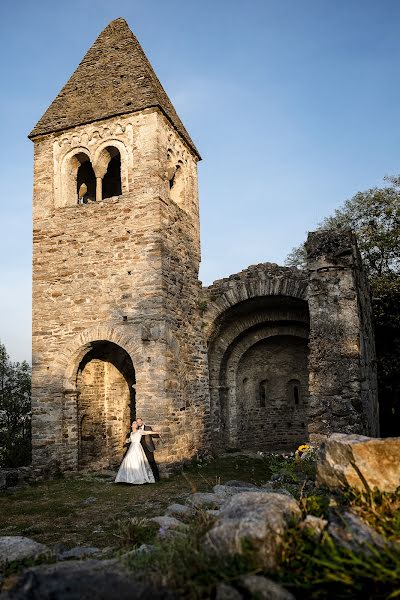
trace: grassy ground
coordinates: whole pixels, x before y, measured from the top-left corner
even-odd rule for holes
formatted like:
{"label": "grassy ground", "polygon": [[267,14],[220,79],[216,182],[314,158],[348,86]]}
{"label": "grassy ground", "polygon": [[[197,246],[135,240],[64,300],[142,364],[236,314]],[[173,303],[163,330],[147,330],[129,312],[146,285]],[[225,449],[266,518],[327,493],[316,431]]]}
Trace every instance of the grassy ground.
{"label": "grassy ground", "polygon": [[182,502],[192,491],[209,491],[217,483],[231,479],[237,479],[258,484],[263,483],[269,479],[271,473],[267,459],[250,457],[243,455],[227,455],[220,458],[191,466],[183,472],[157,484],[136,486],[113,484],[111,480],[89,475],[83,476],[72,479],[61,479],[38,483],[27,488],[3,493],[0,497],[0,535],[25,535],[39,542],[50,544],[61,543],[68,547],[79,545],[89,545],[102,548],[116,545],[118,541],[115,537],[119,522],[134,517],[149,517],[163,514],[166,507],[173,502]]}
{"label": "grassy ground", "polygon": [[[119,556],[134,573],[136,581],[151,582],[155,588],[165,587],[176,592],[185,600],[206,600],[214,596],[218,582],[225,582],[241,590],[241,576],[250,573],[264,575],[281,583],[300,600],[321,600],[342,599],[378,600],[400,598],[400,490],[390,494],[377,492],[366,494],[347,492],[333,493],[308,484],[315,478],[315,463],[306,461],[298,464],[291,458],[270,454],[263,457],[247,456],[243,454],[228,454],[217,459],[195,464],[181,473],[154,485],[133,486],[115,485],[111,480],[92,475],[39,483],[28,488],[8,492],[0,496],[0,535],[25,535],[49,545],[60,543],[66,546],[91,545],[103,548],[114,548],[106,556]],[[216,559],[204,546],[204,534],[212,524],[212,517],[203,510],[196,511],[185,533],[171,538],[156,535],[158,528],[153,528],[146,518],[163,514],[167,505],[173,502],[183,502],[193,491],[210,491],[214,484],[234,479],[261,484],[272,478],[281,487],[288,489],[298,500],[304,516],[308,513],[325,518],[349,509],[358,514],[387,540],[385,546],[379,549],[370,548],[365,554],[339,546],[326,530],[320,539],[294,524],[288,530],[277,554],[277,570],[265,571],[250,546],[244,546],[242,554],[234,557],[220,556]],[[123,560],[121,555],[142,543],[154,543],[152,554],[128,552]],[[4,585],[13,585],[16,570],[12,565]]]}

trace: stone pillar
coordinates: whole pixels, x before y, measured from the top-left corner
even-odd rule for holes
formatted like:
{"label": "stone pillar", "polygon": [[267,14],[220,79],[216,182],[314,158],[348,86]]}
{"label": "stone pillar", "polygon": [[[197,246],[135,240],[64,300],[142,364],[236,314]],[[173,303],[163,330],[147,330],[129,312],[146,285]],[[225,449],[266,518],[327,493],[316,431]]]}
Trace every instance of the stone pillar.
{"label": "stone pillar", "polygon": [[97,202],[102,200],[102,178],[100,177],[96,177],[96,200]]}
{"label": "stone pillar", "polygon": [[62,463],[63,471],[68,470],[74,471],[78,469],[79,457],[79,435],[78,412],[78,404],[79,392],[76,390],[69,390],[64,391],[63,412],[63,432],[64,450]]}
{"label": "stone pillar", "polygon": [[375,436],[379,434],[376,363],[369,292],[354,234],[350,231],[331,230],[310,233],[306,244],[309,279],[310,339],[309,348],[309,433],[311,441],[319,441],[332,432],[353,433]]}

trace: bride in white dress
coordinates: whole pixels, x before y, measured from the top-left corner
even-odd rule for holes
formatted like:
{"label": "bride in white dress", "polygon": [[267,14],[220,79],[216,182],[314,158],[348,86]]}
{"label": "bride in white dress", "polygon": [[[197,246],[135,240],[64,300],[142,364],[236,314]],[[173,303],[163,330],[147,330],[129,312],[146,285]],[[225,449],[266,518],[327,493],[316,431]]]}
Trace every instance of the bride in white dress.
{"label": "bride in white dress", "polygon": [[[126,441],[130,441],[130,446],[121,464],[115,479],[115,483],[143,484],[146,483],[155,483],[155,479],[149,463],[141,444],[141,439],[142,435],[149,435],[148,431],[139,430],[136,421],[133,421],[130,436]],[[151,431],[151,434],[159,434],[159,432]]]}

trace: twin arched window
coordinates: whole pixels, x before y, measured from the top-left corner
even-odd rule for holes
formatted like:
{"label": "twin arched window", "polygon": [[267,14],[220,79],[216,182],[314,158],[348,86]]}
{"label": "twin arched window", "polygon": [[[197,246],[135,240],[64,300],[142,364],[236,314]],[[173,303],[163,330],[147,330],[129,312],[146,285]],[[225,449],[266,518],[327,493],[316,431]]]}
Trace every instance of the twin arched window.
{"label": "twin arched window", "polygon": [[98,201],[117,196],[122,195],[121,172],[121,156],[119,150],[112,145],[103,149],[98,158],[95,165],[92,165],[91,161],[88,155],[83,152],[80,152],[73,156],[72,163],[71,175],[73,178],[76,172],[76,196],[78,204],[85,204],[91,201]]}

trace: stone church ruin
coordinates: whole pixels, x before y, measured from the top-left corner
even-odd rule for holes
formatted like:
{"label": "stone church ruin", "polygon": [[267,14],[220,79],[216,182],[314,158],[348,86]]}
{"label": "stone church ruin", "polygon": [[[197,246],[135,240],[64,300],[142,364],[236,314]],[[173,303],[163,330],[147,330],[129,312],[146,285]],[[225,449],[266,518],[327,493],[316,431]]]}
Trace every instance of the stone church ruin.
{"label": "stone church ruin", "polygon": [[125,435],[136,413],[164,433],[156,456],[164,471],[206,450],[222,451],[237,447],[253,450],[287,448],[309,439],[317,441],[333,431],[379,435],[374,345],[369,295],[355,238],[350,231],[327,231],[308,234],[308,270],[287,268],[268,263],[256,265],[202,289],[199,279],[200,245],[197,164],[201,157],[136,39],[122,18],[109,23],[80,64],[28,137],[34,142],[33,367],[33,463],[38,472],[58,468],[63,471],[113,466],[121,460]]}

